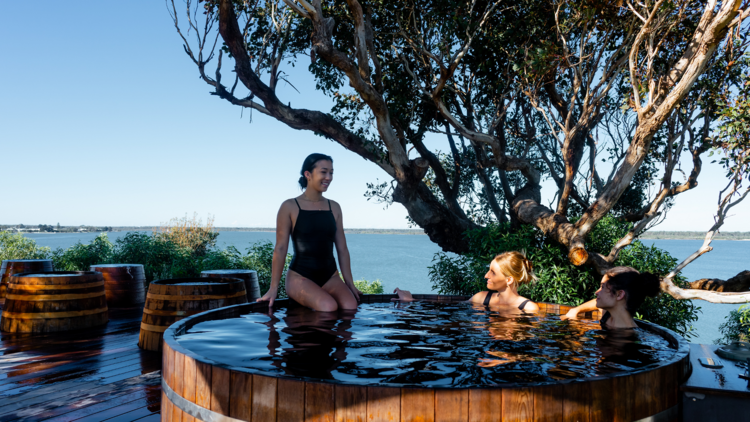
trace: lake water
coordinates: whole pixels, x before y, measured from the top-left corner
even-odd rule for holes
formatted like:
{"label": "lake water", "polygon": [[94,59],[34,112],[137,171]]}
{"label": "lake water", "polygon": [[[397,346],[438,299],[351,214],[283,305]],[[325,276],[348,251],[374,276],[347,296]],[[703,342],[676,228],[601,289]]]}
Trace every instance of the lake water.
{"label": "lake water", "polygon": [[[434,255],[440,248],[422,235],[347,234],[347,242],[350,250],[354,279],[381,280],[386,292],[398,287],[417,293],[428,293],[433,291],[427,268],[431,263]],[[712,243],[714,250],[700,257],[682,272],[690,280],[705,278],[727,279],[744,270],[749,269],[750,241],[725,241],[717,240]],[[702,309],[695,327],[699,336],[690,340],[695,343],[711,343],[719,337],[718,327],[733,308],[737,309],[740,305],[713,304],[702,301],[695,301]],[[244,252],[251,244],[261,241],[275,242],[274,232],[220,232],[217,243],[218,247],[234,246]],[[77,242],[88,243],[99,233],[39,233],[41,234],[25,234],[42,246],[68,248]],[[667,251],[679,260],[686,258],[700,247],[702,240],[644,240],[645,245],[654,245]],[[112,241],[124,236],[126,232],[109,232],[109,236]]]}

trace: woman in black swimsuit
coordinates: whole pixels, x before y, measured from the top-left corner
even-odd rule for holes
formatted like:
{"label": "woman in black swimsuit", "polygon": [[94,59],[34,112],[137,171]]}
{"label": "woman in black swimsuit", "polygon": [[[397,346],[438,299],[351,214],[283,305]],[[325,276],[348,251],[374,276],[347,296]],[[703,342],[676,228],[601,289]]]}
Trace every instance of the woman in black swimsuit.
{"label": "woman in black swimsuit", "polygon": [[[356,309],[360,293],[354,285],[350,265],[350,259],[343,228],[342,210],[338,203],[324,198],[322,194],[327,191],[333,176],[332,157],[322,154],[311,154],[304,161],[299,182],[304,191],[302,195],[285,201],[281,206],[277,216],[276,243],[273,256],[271,285],[268,292],[257,301],[268,301],[271,307],[276,298],[291,235],[294,248],[294,256],[286,276],[286,289],[288,296],[303,305],[318,311],[330,312],[339,309]],[[335,244],[343,280],[339,274],[333,254],[333,244]]]}
{"label": "woman in black swimsuit", "polygon": [[480,303],[487,307],[516,308],[525,312],[538,312],[539,308],[535,303],[519,295],[517,289],[519,284],[528,282],[536,279],[531,262],[521,252],[511,251],[497,255],[489,265],[489,270],[485,276],[489,291],[478,292],[469,301],[473,303]]}
{"label": "woman in black swimsuit", "polygon": [[658,276],[647,272],[641,273],[630,267],[619,266],[608,270],[602,278],[600,287],[596,293],[596,298],[569,310],[563,319],[576,319],[579,313],[601,309],[602,314],[600,322],[602,328],[633,328],[637,327],[633,317],[646,297],[654,297],[660,293],[660,280]]}

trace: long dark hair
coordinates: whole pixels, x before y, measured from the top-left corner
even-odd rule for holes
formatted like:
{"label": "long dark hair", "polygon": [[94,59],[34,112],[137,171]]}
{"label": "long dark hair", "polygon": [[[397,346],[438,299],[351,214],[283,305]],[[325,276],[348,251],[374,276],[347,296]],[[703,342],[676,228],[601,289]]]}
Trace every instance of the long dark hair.
{"label": "long dark hair", "polygon": [[612,291],[625,291],[626,295],[626,310],[633,316],[647,297],[656,297],[660,292],[660,278],[656,275],[649,272],[640,273],[632,267],[618,266],[607,271],[604,275],[609,276],[607,283]]}
{"label": "long dark hair", "polygon": [[301,188],[303,189],[307,187],[307,180],[304,174],[307,170],[312,173],[318,161],[327,160],[333,162],[333,158],[325,154],[317,153],[313,153],[306,157],[303,163],[302,168],[300,172],[301,176],[298,181]]}

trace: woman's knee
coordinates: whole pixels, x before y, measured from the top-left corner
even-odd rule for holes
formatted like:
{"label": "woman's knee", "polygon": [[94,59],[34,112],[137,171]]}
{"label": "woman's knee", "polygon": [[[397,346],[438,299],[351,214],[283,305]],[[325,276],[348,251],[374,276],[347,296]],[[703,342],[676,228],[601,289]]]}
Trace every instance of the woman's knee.
{"label": "woman's knee", "polygon": [[326,312],[333,312],[338,310],[339,304],[332,297],[328,296],[329,297],[322,298],[318,302],[315,307],[317,311]]}
{"label": "woman's knee", "polygon": [[356,300],[352,294],[349,294],[351,295],[345,296],[340,300],[338,304],[340,309],[349,310],[357,309],[358,305],[358,304]]}

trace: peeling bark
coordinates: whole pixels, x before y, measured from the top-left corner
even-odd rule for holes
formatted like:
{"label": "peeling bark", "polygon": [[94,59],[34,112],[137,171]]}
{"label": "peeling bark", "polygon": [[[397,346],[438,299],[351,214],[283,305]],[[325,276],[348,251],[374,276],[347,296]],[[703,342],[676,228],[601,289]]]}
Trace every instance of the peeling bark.
{"label": "peeling bark", "polygon": [[689,288],[721,292],[743,292],[750,291],[750,271],[744,270],[728,280],[716,279],[702,279],[689,283]]}
{"label": "peeling bark", "polygon": [[459,253],[468,249],[468,245],[463,234],[468,230],[480,227],[468,220],[463,220],[443,206],[439,202],[424,184],[420,184],[414,191],[410,191],[399,185],[393,193],[393,200],[403,205],[407,209],[410,217],[424,230],[432,242],[442,246],[444,251],[450,251]]}

